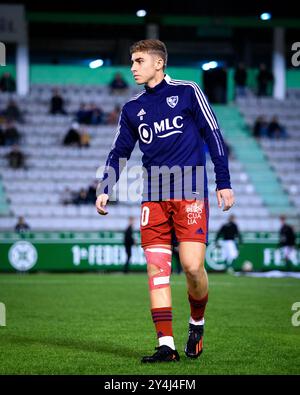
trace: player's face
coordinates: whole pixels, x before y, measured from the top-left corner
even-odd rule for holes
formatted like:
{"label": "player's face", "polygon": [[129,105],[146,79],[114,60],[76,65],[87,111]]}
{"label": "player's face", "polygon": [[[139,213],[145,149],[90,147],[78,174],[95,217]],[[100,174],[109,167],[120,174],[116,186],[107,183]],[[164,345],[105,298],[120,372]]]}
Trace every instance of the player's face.
{"label": "player's face", "polygon": [[131,70],[133,74],[135,80],[137,84],[147,84],[156,77],[157,73],[162,69],[161,65],[162,61],[158,56],[143,52],[137,52],[132,54],[131,62],[132,62]]}

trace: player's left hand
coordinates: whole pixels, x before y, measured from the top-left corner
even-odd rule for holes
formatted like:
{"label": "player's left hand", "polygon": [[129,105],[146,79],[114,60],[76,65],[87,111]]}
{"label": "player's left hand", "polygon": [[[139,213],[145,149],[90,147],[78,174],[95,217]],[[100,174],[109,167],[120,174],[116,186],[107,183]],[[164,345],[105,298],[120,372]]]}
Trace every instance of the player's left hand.
{"label": "player's left hand", "polygon": [[224,203],[223,210],[223,211],[227,211],[234,205],[235,199],[234,194],[232,189],[224,189],[220,190],[217,190],[216,192],[218,204],[219,209],[220,208],[222,207],[222,203]]}

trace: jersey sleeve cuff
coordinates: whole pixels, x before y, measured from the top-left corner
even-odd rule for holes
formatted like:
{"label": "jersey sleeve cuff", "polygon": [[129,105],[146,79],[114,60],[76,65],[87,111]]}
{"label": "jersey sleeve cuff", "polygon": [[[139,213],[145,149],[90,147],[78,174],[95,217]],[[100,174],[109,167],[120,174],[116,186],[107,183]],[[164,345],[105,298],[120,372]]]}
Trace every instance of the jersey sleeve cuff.
{"label": "jersey sleeve cuff", "polygon": [[217,185],[216,190],[228,189],[232,189],[231,184],[230,182],[218,182]]}

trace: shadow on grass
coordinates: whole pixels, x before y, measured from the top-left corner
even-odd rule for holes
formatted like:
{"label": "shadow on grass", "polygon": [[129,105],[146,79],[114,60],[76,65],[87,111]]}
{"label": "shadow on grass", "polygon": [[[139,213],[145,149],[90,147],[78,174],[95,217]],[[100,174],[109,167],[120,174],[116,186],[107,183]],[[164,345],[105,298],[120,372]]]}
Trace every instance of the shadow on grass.
{"label": "shadow on grass", "polygon": [[41,339],[26,336],[10,335],[6,337],[6,340],[11,342],[12,344],[27,345],[35,345],[61,347],[87,352],[91,352],[109,354],[123,358],[128,358],[128,357],[136,359],[141,357],[141,352],[125,346],[121,344],[110,343],[106,340],[101,339],[101,341],[82,341],[75,339],[66,339],[50,337],[45,337]]}

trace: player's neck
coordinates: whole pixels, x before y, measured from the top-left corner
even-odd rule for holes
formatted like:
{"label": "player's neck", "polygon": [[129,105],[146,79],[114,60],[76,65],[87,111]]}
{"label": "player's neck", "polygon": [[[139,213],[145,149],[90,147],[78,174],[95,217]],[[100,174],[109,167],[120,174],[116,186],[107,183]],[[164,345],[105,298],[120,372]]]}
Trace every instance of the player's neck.
{"label": "player's neck", "polygon": [[163,72],[161,73],[160,73],[156,75],[150,80],[145,84],[150,88],[153,88],[160,83],[164,79],[165,75]]}

